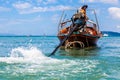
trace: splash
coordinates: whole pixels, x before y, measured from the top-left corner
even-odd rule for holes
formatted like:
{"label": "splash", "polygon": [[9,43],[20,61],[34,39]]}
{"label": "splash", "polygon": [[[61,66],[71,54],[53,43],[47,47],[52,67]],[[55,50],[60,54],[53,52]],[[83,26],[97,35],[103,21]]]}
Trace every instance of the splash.
{"label": "splash", "polygon": [[19,58],[17,57],[30,58],[41,58],[39,57],[44,58],[45,58],[45,57],[42,52],[43,51],[39,50],[35,47],[31,47],[27,49],[22,47],[20,47],[12,49],[10,56],[10,57]]}
{"label": "splash", "polygon": [[[51,58],[44,55],[41,50],[36,47],[16,47],[18,48],[13,48],[10,53],[9,57],[0,57],[0,62],[13,63],[26,63],[28,64],[31,63],[29,64],[34,63],[41,64],[39,63],[49,62],[51,60],[55,60]],[[57,60],[56,58],[55,62]]]}

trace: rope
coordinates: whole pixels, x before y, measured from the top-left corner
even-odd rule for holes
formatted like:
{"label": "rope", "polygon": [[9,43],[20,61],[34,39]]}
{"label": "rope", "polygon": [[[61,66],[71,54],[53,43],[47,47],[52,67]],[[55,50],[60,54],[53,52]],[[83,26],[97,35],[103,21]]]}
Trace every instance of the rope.
{"label": "rope", "polygon": [[79,44],[80,48],[84,48],[85,46],[83,42],[79,41],[72,41],[74,42],[70,42],[66,43],[65,48],[66,49],[76,47],[76,44]]}

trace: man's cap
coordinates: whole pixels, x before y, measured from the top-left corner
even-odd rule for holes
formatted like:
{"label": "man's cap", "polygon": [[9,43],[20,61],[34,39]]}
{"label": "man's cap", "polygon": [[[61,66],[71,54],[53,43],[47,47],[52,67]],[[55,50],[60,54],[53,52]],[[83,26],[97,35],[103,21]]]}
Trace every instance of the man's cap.
{"label": "man's cap", "polygon": [[88,8],[88,5],[83,5],[82,8],[84,8],[84,7]]}

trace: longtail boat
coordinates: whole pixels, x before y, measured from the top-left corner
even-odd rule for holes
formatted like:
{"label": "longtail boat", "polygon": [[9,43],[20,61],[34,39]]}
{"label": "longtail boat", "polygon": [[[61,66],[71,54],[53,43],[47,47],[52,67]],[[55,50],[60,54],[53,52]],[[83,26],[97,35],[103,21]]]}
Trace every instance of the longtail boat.
{"label": "longtail boat", "polygon": [[[87,15],[88,14],[90,15],[87,17],[92,18],[91,20],[89,19],[86,23],[86,25],[84,25],[84,28],[78,30],[74,30],[72,34],[70,35],[68,39],[67,38],[65,42],[64,40],[64,43],[59,47],[66,48],[84,48],[93,46],[97,46],[97,42],[98,40],[102,35],[101,31],[99,30],[99,26],[95,10],[93,9],[91,9],[87,11]],[[61,43],[66,36],[67,35],[68,35],[71,29],[71,27],[74,27],[72,22],[71,20],[71,16],[75,13],[73,9],[72,12],[68,11],[67,13],[67,11],[63,11],[63,12],[60,19],[58,27],[58,32],[57,36],[59,39]]]}

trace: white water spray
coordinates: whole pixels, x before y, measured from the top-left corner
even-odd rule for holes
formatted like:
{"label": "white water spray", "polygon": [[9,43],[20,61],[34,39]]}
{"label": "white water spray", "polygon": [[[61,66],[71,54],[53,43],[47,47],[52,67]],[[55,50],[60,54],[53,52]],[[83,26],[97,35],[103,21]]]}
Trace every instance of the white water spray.
{"label": "white water spray", "polygon": [[37,47],[32,47],[27,49],[22,47],[20,47],[12,49],[10,56],[10,57],[19,58],[17,57],[30,58],[44,58],[45,57],[42,52],[42,51],[36,48]]}

